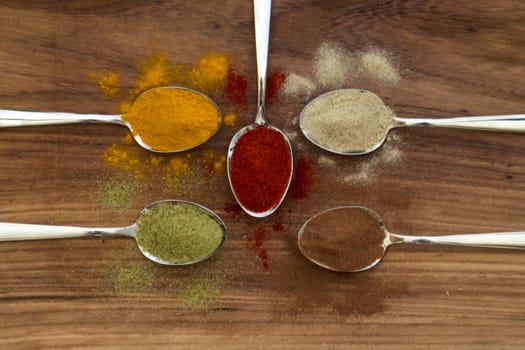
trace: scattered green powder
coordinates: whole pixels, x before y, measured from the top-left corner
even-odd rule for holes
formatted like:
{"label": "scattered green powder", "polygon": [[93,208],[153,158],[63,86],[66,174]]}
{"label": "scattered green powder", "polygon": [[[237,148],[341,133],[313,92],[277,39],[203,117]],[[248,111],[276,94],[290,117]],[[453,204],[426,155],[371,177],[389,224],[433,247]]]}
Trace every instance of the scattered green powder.
{"label": "scattered green powder", "polygon": [[210,256],[223,241],[223,229],[214,217],[204,209],[198,206],[183,202],[172,203],[164,202],[146,210],[140,218],[137,224],[136,236],[138,244],[147,252],[167,262],[174,263],[185,263],[202,260]]}
{"label": "scattered green powder", "polygon": [[152,269],[147,266],[125,264],[127,265],[117,266],[110,271],[109,276],[112,282],[113,291],[117,293],[134,293],[151,291],[154,287],[155,275]]}
{"label": "scattered green powder", "polygon": [[392,55],[386,50],[375,47],[372,47],[359,54],[359,60],[360,68],[363,73],[383,82],[394,83],[399,83],[401,76],[397,67],[394,62]]}
{"label": "scattered green powder", "polygon": [[286,76],[281,93],[284,97],[296,99],[308,99],[316,88],[315,83],[306,77],[293,73],[291,73]]}
{"label": "scattered green powder", "polygon": [[348,52],[339,45],[334,43],[323,43],[318,49],[313,60],[315,76],[323,88],[338,88],[342,87],[348,78],[352,65],[352,60]]}
{"label": "scattered green powder", "polygon": [[137,180],[131,177],[122,176],[118,176],[101,185],[98,192],[98,205],[105,209],[115,210],[128,208],[133,200],[142,189],[142,184]]}
{"label": "scattered green powder", "polygon": [[378,96],[370,92],[356,89],[343,89],[324,94],[312,101],[302,112],[302,128],[308,136],[319,144],[331,149],[341,152],[356,151],[365,151],[382,141],[392,123],[393,113]]}
{"label": "scattered green powder", "polygon": [[210,274],[211,275],[204,275],[195,277],[187,284],[183,288],[180,293],[180,295],[183,301],[184,305],[195,307],[195,306],[202,307],[207,306],[218,299],[220,295],[222,287],[222,284],[219,278]]}
{"label": "scattered green powder", "polygon": [[325,166],[330,167],[334,165],[335,165],[335,160],[324,155],[321,155],[317,160],[318,164],[322,166]]}

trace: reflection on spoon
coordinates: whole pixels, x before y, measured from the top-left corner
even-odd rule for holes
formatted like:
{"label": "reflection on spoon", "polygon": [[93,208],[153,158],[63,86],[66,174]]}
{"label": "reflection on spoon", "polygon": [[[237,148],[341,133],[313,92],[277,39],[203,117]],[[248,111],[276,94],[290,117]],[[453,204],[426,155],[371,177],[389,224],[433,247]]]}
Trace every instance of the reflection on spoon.
{"label": "reflection on spoon", "polygon": [[344,206],[326,210],[318,213],[306,221],[300,229],[298,235],[298,246],[303,255],[316,264],[328,269],[341,272],[355,272],[364,271],[372,268],[380,262],[388,247],[395,244],[405,243],[462,246],[470,247],[518,249],[525,249],[525,232],[507,232],[429,236],[410,236],[388,232],[380,216],[370,209],[358,206]]}
{"label": "reflection on spoon", "polygon": [[357,89],[341,89],[328,92],[319,96],[306,105],[301,112],[299,120],[300,128],[303,133],[311,142],[324,149],[331,152],[344,155],[361,155],[370,153],[378,149],[385,141],[390,130],[396,128],[407,126],[418,126],[441,127],[504,132],[525,133],[525,114],[446,118],[405,118],[397,117],[391,109],[386,106],[378,96],[369,91]]}
{"label": "reflection on spoon", "polygon": [[[12,127],[38,125],[68,124],[90,122],[117,124],[128,128],[139,145],[149,151],[161,153],[170,153],[188,150],[198,146],[212,137],[221,126],[221,115],[218,107],[211,99],[199,92],[187,88],[166,86],[147,90],[137,97],[128,113],[120,115],[79,114],[73,113],[51,112],[38,112],[7,110],[0,110],[0,127]],[[191,119],[187,117],[188,111],[175,101],[184,101],[192,106]],[[159,128],[159,114],[170,115]],[[184,123],[178,116],[185,114]],[[194,108],[197,103],[200,108]]]}
{"label": "reflection on spoon", "polygon": [[[139,249],[145,257],[157,263],[165,265],[189,265],[205,260],[214,255],[222,246],[226,238],[226,228],[221,218],[208,209],[195,203],[178,200],[163,200],[152,203],[141,211],[136,223],[123,227],[111,227],[97,228],[70,226],[40,225],[13,223],[0,223],[0,241],[14,241],[105,236],[122,236],[134,238]],[[166,218],[166,208],[169,204],[174,207],[180,207],[180,215]],[[205,231],[200,230],[203,226],[207,227]],[[191,210],[192,215],[185,215]],[[167,219],[171,222],[160,222]],[[196,220],[190,221],[190,217]],[[176,220],[185,221],[181,223]],[[192,254],[187,254],[188,250]],[[147,237],[153,235],[156,237]]]}
{"label": "reflection on spoon", "polygon": [[227,163],[229,183],[236,200],[244,211],[248,214],[255,217],[265,217],[271,215],[280,205],[284,199],[290,186],[293,170],[293,164],[292,147],[286,135],[280,130],[267,122],[265,108],[266,81],[271,13],[271,0],[254,0],[255,33],[258,80],[258,98],[257,113],[254,123],[241,129],[233,136],[228,149]]}

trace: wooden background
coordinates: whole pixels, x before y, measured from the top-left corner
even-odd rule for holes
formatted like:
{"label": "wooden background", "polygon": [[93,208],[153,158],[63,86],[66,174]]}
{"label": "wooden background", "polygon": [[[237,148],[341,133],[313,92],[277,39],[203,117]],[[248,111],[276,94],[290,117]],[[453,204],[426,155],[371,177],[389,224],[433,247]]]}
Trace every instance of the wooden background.
{"label": "wooden background", "polygon": [[[391,249],[376,270],[347,276],[319,269],[301,257],[295,245],[296,233],[303,222],[317,211],[343,204],[364,204],[380,213],[391,231],[410,234],[433,234],[524,230],[525,226],[525,136],[521,135],[416,128],[395,131],[393,143],[404,156],[398,162],[381,164],[381,150],[372,156],[348,158],[331,155],[312,146],[299,134],[294,143],[295,155],[313,158],[315,179],[309,195],[300,201],[289,198],[272,218],[256,221],[242,215],[231,217],[223,208],[233,200],[224,174],[211,189],[198,186],[184,195],[215,210],[226,221],[230,239],[215,259],[191,268],[176,269],[153,266],[160,281],[152,292],[116,295],[104,274],[122,259],[149,266],[127,239],[87,239],[0,243],[0,348],[5,349],[196,349],[200,348],[331,349],[523,349],[525,345],[525,257],[522,252],[444,247],[399,246]],[[315,1],[277,0],[273,7],[270,68],[312,76],[311,57],[322,42],[336,42],[352,52],[374,45],[392,51],[404,73],[403,79],[397,86],[361,80],[346,85],[374,90],[401,116],[410,117],[525,113],[525,3],[520,0],[478,1]],[[255,101],[255,54],[251,1],[0,1],[0,108],[42,111],[68,111],[88,113],[115,113],[115,103],[104,99],[86,73],[106,68],[119,71],[123,86],[131,87],[137,76],[136,60],[147,55],[153,44],[163,48],[170,59],[189,65],[210,50],[229,54],[236,69],[250,77],[250,103]],[[153,191],[143,194],[130,209],[116,212],[103,212],[92,198],[107,168],[100,157],[107,146],[122,139],[123,131],[118,126],[73,125],[0,129],[0,221],[93,226],[125,225],[133,221],[141,207],[163,195]],[[204,309],[183,306],[172,284],[199,270],[220,273],[224,280],[220,298]],[[250,225],[269,228],[279,220],[285,223],[283,232],[272,232],[266,244],[270,268],[265,269],[251,259],[247,247]],[[284,99],[268,104],[269,119],[277,126],[298,131],[293,122],[304,104]],[[222,153],[238,127],[251,121],[256,111],[252,103],[235,128],[223,128],[206,146]],[[360,182],[340,181],[378,158],[369,180]],[[314,161],[324,155],[336,163],[329,170]]]}

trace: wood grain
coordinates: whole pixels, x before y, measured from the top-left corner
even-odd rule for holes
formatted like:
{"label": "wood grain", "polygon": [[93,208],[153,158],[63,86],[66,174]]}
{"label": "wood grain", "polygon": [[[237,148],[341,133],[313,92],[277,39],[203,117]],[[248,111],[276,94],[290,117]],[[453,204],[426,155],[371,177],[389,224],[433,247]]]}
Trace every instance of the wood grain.
{"label": "wood grain", "polygon": [[[206,186],[204,182],[176,194],[210,207],[226,220],[230,240],[216,258],[194,267],[177,269],[151,265],[124,239],[93,239],[0,243],[0,348],[5,349],[212,349],[216,348],[315,349],[523,349],[525,345],[525,257],[520,251],[408,246],[393,247],[375,270],[357,275],[335,274],[315,267],[299,255],[294,238],[303,221],[318,211],[343,204],[364,204],[380,213],[391,231],[410,234],[433,234],[524,230],[525,224],[525,142],[522,135],[415,128],[395,131],[386,146],[371,156],[348,158],[328,154],[312,146],[299,134],[294,142],[295,157],[309,157],[314,165],[314,183],[306,199],[288,198],[276,215],[261,221],[228,214],[224,208],[232,200],[225,173]],[[404,74],[400,84],[391,85],[360,78],[348,82],[348,86],[367,88],[381,96],[400,116],[413,117],[525,113],[525,3],[518,0],[482,1],[280,1],[274,1],[269,67],[312,77],[312,55],[322,42],[336,42],[354,53],[373,45],[392,51]],[[252,4],[248,1],[4,1],[0,2],[0,108],[91,113],[115,113],[115,102],[103,98],[87,74],[105,68],[119,72],[123,88],[130,88],[138,75],[136,62],[158,46],[179,64],[190,65],[206,52],[217,51],[230,55],[234,69],[250,77],[250,101],[254,102],[256,78]],[[0,129],[0,221],[93,226],[123,225],[132,222],[143,205],[167,195],[153,185],[126,210],[105,213],[95,203],[98,187],[111,171],[100,157],[109,144],[119,142],[125,132],[117,126],[75,125]],[[114,292],[107,272],[123,261],[152,268],[157,277],[155,290],[123,295]],[[223,276],[223,287],[219,299],[206,308],[184,306],[178,289],[196,274],[207,272]],[[268,103],[270,122],[287,130],[298,131],[295,121],[304,103],[282,99]],[[223,154],[233,133],[255,116],[254,103],[240,113],[237,128],[222,128],[206,147]],[[249,248],[252,230],[266,229],[269,269],[261,269]],[[372,168],[366,181],[350,181],[366,164]],[[402,154],[401,160],[392,164],[384,161],[393,147]],[[330,169],[316,161],[322,156],[335,162]],[[271,229],[276,222],[283,222],[283,232]]]}

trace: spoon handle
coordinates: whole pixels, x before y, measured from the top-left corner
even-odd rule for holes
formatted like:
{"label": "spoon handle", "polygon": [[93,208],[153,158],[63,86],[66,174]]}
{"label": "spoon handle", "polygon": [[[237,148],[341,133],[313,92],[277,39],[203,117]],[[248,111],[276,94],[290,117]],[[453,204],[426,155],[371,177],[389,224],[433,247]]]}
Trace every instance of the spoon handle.
{"label": "spoon handle", "polygon": [[270,24],[271,12],[271,0],[254,0],[254,20],[255,30],[256,52],[257,63],[258,85],[257,113],[255,123],[262,125],[266,123],[265,107],[266,83],[267,68],[269,47]]}
{"label": "spoon handle", "polygon": [[396,127],[405,126],[422,126],[435,127],[456,128],[478,130],[520,133],[525,133],[525,114],[517,114],[515,115],[500,115],[480,116],[464,117],[442,118],[407,118],[395,117],[394,119],[397,123]]}
{"label": "spoon handle", "polygon": [[134,231],[133,226],[108,228],[96,228],[69,226],[41,225],[13,223],[0,223],[0,241],[11,241],[32,240],[49,239],[72,238],[96,236],[132,236]]}
{"label": "spoon handle", "polygon": [[418,236],[394,234],[390,233],[390,240],[392,244],[401,243],[425,244],[444,245],[450,245],[472,247],[497,248],[516,249],[525,249],[525,232],[497,232],[495,233],[463,234],[434,236]]}
{"label": "spoon handle", "polygon": [[31,126],[36,125],[72,124],[74,123],[95,122],[125,125],[125,123],[121,120],[120,115],[79,114],[75,113],[53,112],[38,112],[11,110],[0,110],[0,128],[5,127]]}

